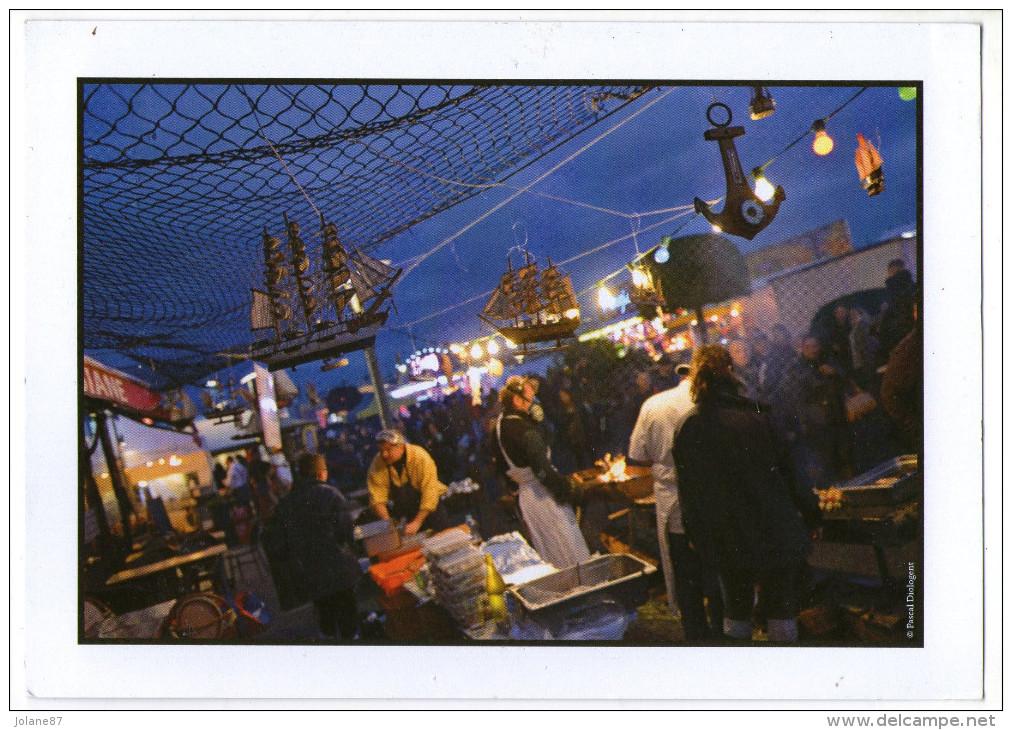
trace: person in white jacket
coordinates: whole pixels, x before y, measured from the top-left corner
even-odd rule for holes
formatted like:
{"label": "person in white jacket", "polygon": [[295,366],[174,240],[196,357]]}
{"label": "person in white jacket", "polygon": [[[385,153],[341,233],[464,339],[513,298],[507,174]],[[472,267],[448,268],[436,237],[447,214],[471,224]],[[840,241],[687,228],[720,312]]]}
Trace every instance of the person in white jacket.
{"label": "person in white jacket", "polygon": [[678,499],[677,474],[673,460],[672,449],[677,430],[694,407],[690,391],[689,365],[679,365],[677,371],[684,378],[677,386],[653,395],[643,403],[630,438],[628,457],[631,463],[652,467],[660,555],[670,611],[681,615],[686,642],[700,643],[719,638],[722,633],[722,602],[715,572],[704,568],[686,538]]}
{"label": "person in white jacket", "polygon": [[291,468],[282,450],[278,447],[274,447],[271,451],[270,460],[272,467],[273,484],[276,496],[279,499],[290,491],[293,481],[293,476]]}

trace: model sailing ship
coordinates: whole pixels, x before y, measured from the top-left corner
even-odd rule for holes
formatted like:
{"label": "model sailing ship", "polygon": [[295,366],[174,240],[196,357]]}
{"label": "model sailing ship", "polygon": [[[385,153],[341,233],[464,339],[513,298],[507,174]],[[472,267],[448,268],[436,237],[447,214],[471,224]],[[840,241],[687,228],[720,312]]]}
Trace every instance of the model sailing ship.
{"label": "model sailing ship", "polygon": [[265,267],[266,292],[254,290],[250,324],[254,331],[269,331],[274,335],[253,343],[251,357],[275,370],[321,359],[326,363],[344,353],[371,346],[378,330],[386,321],[390,309],[382,307],[392,296],[391,288],[402,272],[354,248],[350,251],[340,242],[335,224],[321,221],[322,248],[320,261],[315,267],[309,258],[299,225],[286,216],[287,253],[280,239],[270,234],[265,227],[262,238]]}
{"label": "model sailing ship", "polygon": [[527,344],[554,341],[561,346],[561,340],[571,337],[580,324],[580,313],[569,275],[560,273],[549,257],[547,266],[542,272],[527,252],[525,266],[513,271],[511,262],[507,256],[508,268],[479,317],[494,328],[507,340],[521,347],[523,352],[528,352]]}

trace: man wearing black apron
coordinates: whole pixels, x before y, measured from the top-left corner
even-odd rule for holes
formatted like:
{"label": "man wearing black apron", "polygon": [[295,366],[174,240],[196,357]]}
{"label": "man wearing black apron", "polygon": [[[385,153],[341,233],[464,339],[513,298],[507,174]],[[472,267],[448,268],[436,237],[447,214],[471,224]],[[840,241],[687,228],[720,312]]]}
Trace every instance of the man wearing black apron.
{"label": "man wearing black apron", "polygon": [[431,456],[420,446],[406,443],[404,436],[400,432],[388,429],[380,432],[376,437],[379,451],[369,469],[367,480],[372,508],[380,519],[399,521],[405,520],[404,535],[411,535],[423,530],[441,531],[449,526],[446,510],[441,499],[447,488],[438,479],[436,466]]}

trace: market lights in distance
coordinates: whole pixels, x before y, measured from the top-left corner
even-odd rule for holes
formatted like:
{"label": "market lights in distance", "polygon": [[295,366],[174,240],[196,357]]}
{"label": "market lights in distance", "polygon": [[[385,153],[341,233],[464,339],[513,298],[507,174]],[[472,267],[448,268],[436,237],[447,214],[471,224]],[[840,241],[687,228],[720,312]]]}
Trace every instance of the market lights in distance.
{"label": "market lights in distance", "polygon": [[615,309],[615,302],[616,298],[606,286],[602,284],[599,288],[597,297],[599,306],[603,310]]}

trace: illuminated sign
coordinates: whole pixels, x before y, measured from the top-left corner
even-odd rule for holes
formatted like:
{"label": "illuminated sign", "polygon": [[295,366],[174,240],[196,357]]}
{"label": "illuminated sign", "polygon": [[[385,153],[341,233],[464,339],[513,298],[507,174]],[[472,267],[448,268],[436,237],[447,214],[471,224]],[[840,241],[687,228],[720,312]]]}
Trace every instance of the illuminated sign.
{"label": "illuminated sign", "polygon": [[407,360],[406,369],[410,378],[417,381],[433,379],[441,373],[445,373],[449,369],[452,373],[453,365],[449,350],[442,348],[430,348],[416,352]]}
{"label": "illuminated sign", "polygon": [[158,418],[164,418],[168,416],[162,406],[162,394],[153,390],[124,374],[100,364],[85,355],[83,371],[83,391],[85,396],[118,405],[139,413],[148,413]]}
{"label": "illuminated sign", "polygon": [[254,364],[254,370],[264,444],[270,449],[282,447],[280,424],[275,394],[273,377],[268,369],[258,364]]}

